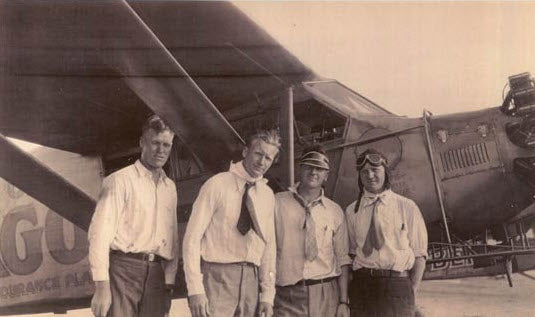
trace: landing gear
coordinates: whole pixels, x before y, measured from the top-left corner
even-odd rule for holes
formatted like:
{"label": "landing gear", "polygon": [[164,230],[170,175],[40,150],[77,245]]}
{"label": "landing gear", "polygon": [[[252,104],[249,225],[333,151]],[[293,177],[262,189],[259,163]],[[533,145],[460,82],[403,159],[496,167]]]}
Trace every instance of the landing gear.
{"label": "landing gear", "polygon": [[513,287],[512,274],[512,256],[506,256],[505,258],[504,256],[505,262],[504,261],[505,270],[508,281],[510,287]]}

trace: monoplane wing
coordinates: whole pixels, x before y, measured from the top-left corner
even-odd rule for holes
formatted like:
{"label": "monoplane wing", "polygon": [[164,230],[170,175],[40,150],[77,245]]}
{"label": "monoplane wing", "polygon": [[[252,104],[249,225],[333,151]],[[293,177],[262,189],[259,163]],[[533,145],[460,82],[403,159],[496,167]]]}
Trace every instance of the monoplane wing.
{"label": "monoplane wing", "polygon": [[[242,141],[240,137],[224,117],[225,111],[234,110],[264,95],[307,79],[313,79],[315,75],[233,5],[227,2],[143,1],[29,1],[0,1],[0,131],[3,135],[85,155],[92,154],[104,157],[128,151],[138,146],[141,125],[149,113],[155,112],[168,121],[184,145],[213,173],[229,163]],[[30,183],[31,176],[11,174],[7,162],[0,171],[0,177],[16,177],[14,181],[21,190],[30,192],[36,188],[25,188],[25,183]],[[42,183],[47,183],[48,174],[44,166],[41,173],[36,171],[32,177],[42,178]],[[39,188],[42,197],[49,194],[47,185]]]}
{"label": "monoplane wing", "polygon": [[[90,0],[26,1],[0,1],[0,140],[0,176],[83,229],[88,228],[95,201],[55,172],[18,148],[7,137],[12,137],[71,152],[102,157],[104,162],[108,159],[129,153],[138,146],[141,125],[150,113],[154,112],[166,119],[180,139],[180,149],[186,148],[203,163],[203,168],[215,173],[231,159],[242,140],[225,118],[226,112],[237,114],[243,105],[262,107],[261,99],[303,81],[317,79],[314,74],[238,9],[229,2],[146,1]],[[20,298],[21,306],[0,307],[0,314],[17,312],[66,310],[69,296],[77,300],[85,294],[68,289],[59,297],[54,293],[41,293],[39,303]]]}
{"label": "monoplane wing", "polygon": [[108,155],[138,145],[139,127],[149,112],[155,112],[167,119],[182,141],[209,169],[217,170],[223,161],[226,165],[241,142],[240,138],[224,118],[223,113],[265,94],[315,76],[312,72],[231,4],[223,2],[145,1],[128,2],[120,1],[57,1],[49,2],[28,0],[23,2],[0,2],[0,38],[3,44],[0,51],[0,132],[8,136],[82,154],[94,153]]}
{"label": "monoplane wing", "polygon": [[40,201],[51,209],[62,215],[66,219],[82,229],[87,231],[95,205],[95,200],[69,182],[62,176],[45,166],[30,155],[23,151],[2,135],[0,133],[0,165],[1,177],[10,183],[20,188],[24,188],[25,193]]}

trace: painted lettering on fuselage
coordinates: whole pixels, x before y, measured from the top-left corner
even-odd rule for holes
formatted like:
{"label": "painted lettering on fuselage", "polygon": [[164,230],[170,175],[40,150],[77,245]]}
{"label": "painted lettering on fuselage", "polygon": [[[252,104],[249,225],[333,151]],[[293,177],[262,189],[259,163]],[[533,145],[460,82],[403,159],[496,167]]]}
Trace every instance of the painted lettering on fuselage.
{"label": "painted lettering on fuselage", "polygon": [[88,250],[87,233],[66,220],[39,202],[0,178],[0,306],[9,305],[15,305],[46,300],[51,301],[88,296],[92,293],[94,287],[91,277],[87,258]]}
{"label": "painted lettering on fuselage", "polygon": [[[428,254],[431,259],[443,259],[457,257],[466,255],[470,255],[468,247],[462,246],[448,247],[450,246],[445,246],[435,247],[437,246],[428,248]],[[467,257],[467,259],[439,262],[435,262],[428,265],[428,271],[435,271],[449,269],[469,267],[473,267],[473,259]]]}

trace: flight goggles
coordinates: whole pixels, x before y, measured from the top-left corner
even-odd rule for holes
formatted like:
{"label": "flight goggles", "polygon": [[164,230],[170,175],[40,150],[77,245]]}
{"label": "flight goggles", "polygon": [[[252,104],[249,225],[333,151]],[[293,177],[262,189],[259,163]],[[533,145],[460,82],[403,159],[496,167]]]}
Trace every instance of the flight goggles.
{"label": "flight goggles", "polygon": [[361,156],[357,159],[356,164],[357,168],[361,168],[368,162],[372,165],[377,166],[382,165],[386,166],[387,162],[387,161],[384,157],[379,154],[375,154],[372,153]]}

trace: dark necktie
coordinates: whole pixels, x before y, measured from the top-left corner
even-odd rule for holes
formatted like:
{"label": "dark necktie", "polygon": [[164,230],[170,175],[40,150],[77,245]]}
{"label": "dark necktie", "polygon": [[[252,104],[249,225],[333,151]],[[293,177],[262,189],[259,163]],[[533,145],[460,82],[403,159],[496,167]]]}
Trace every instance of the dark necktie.
{"label": "dark necktie", "polygon": [[248,231],[253,227],[252,225],[252,221],[250,213],[247,207],[248,192],[251,187],[254,186],[254,183],[245,182],[244,191],[242,198],[240,215],[237,224],[237,228],[239,232],[243,235],[247,234]]}
{"label": "dark necktie", "polygon": [[381,198],[377,198],[372,203],[373,207],[371,219],[370,224],[365,242],[362,250],[365,256],[367,257],[371,255],[374,249],[379,250],[384,244],[384,235],[380,224],[377,215],[377,206]]}
{"label": "dark necktie", "polygon": [[311,215],[311,209],[315,206],[320,203],[320,200],[316,200],[312,202],[307,205],[301,197],[294,193],[295,198],[305,210],[305,220],[303,228],[305,229],[305,256],[308,261],[313,261],[317,257],[318,253],[318,249],[316,235],[316,226],[314,221]]}

